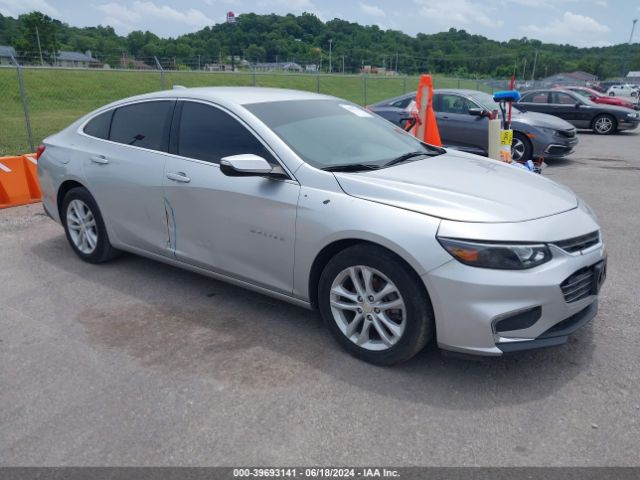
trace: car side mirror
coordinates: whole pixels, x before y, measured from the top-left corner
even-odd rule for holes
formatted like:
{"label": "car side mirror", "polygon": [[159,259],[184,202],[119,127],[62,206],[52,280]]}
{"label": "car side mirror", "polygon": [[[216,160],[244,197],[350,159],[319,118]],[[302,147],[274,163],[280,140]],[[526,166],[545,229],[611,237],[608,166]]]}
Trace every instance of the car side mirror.
{"label": "car side mirror", "polygon": [[582,105],[582,103],[580,102],[576,102],[575,104],[575,108],[580,108]]}
{"label": "car side mirror", "polygon": [[468,114],[474,116],[478,116],[483,117],[485,116],[485,112],[483,109],[479,108],[472,108],[468,109]]}
{"label": "car side mirror", "polygon": [[273,166],[262,157],[254,154],[240,154],[231,156],[223,157],[220,161],[220,169],[223,174],[231,177],[250,176],[256,176],[267,175],[273,172]]}

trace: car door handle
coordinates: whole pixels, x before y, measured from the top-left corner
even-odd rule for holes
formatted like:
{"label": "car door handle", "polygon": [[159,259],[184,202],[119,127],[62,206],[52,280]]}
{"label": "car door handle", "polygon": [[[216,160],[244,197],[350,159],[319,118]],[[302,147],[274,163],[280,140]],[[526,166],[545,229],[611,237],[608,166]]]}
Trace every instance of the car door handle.
{"label": "car door handle", "polygon": [[178,172],[174,173],[167,173],[167,178],[173,181],[184,183],[188,183],[192,180],[183,172]]}
{"label": "car door handle", "polygon": [[444,115],[439,117],[436,119],[448,120],[449,118],[450,117]]}
{"label": "car door handle", "polygon": [[105,156],[101,155],[94,155],[90,157],[90,159],[91,161],[98,164],[107,164],[110,162],[109,161]]}

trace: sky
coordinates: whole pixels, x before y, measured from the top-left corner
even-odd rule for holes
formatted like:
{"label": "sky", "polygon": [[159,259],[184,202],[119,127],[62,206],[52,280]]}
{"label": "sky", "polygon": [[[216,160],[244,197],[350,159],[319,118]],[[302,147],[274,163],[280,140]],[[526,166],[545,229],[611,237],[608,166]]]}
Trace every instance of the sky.
{"label": "sky", "polygon": [[[400,30],[411,35],[444,31],[452,27],[497,40],[526,37],[538,39],[544,42],[588,46],[602,46],[628,42],[633,18],[640,18],[640,1],[636,0],[362,0],[0,0],[0,13],[6,16],[14,16],[34,10],[38,10],[74,26],[112,25],[118,34],[125,35],[133,30],[149,30],[162,37],[171,37],[199,30],[205,26],[223,22],[227,11],[232,10],[236,15],[249,12],[278,14],[312,12],[325,21],[336,17],[366,25],[377,24],[380,28]],[[632,41],[640,42],[640,21]]]}

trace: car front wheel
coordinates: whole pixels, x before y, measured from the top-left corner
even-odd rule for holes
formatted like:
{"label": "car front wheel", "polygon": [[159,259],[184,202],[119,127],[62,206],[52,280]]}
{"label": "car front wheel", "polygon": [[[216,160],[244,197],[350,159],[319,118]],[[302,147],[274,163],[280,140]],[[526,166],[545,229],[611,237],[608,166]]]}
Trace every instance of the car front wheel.
{"label": "car front wheel", "polygon": [[111,246],[101,214],[95,201],[89,192],[85,188],[77,187],[67,192],[63,200],[61,216],[68,241],[74,251],[81,259],[90,263],[101,263],[116,257],[120,252]]}
{"label": "car front wheel", "polygon": [[594,133],[601,135],[608,135],[614,133],[617,129],[616,119],[609,115],[603,114],[595,117],[593,121],[593,129]]}
{"label": "car front wheel", "polygon": [[522,162],[532,159],[532,151],[533,149],[530,140],[523,134],[519,132],[514,132],[511,151],[512,151],[512,160]]}
{"label": "car front wheel", "polygon": [[421,350],[434,335],[434,324],[431,304],[419,277],[401,260],[388,250],[372,245],[356,245],[337,254],[327,265],[321,275],[318,292],[320,311],[332,334],[345,349],[358,358],[379,365],[391,365],[408,360]]}

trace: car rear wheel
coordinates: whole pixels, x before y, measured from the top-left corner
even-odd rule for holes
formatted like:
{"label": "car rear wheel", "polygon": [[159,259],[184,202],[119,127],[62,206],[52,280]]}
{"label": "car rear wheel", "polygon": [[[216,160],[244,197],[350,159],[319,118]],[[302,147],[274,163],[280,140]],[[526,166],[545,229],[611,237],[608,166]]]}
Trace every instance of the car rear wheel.
{"label": "car rear wheel", "polygon": [[617,129],[616,120],[611,115],[602,114],[595,117],[593,121],[593,129],[594,133],[601,135],[606,135],[614,133]]}
{"label": "car rear wheel", "polygon": [[512,152],[512,159],[515,161],[526,161],[532,159],[532,151],[533,149],[530,140],[523,134],[519,132],[514,132],[513,137],[511,152]]}
{"label": "car rear wheel", "polygon": [[609,96],[613,97],[615,96],[615,92],[611,91],[613,92],[609,92]]}
{"label": "car rear wheel", "polygon": [[421,350],[432,337],[435,329],[431,304],[418,276],[394,254],[380,247],[369,245],[356,245],[337,254],[327,265],[321,275],[318,292],[320,311],[331,332],[340,344],[355,357],[379,365],[391,365],[408,360]]}
{"label": "car rear wheel", "polygon": [[101,263],[109,260],[121,253],[111,246],[108,237],[101,214],[95,201],[91,195],[85,188],[78,187],[70,190],[64,197],[61,216],[65,230],[66,236],[72,249],[81,259],[90,263]]}

